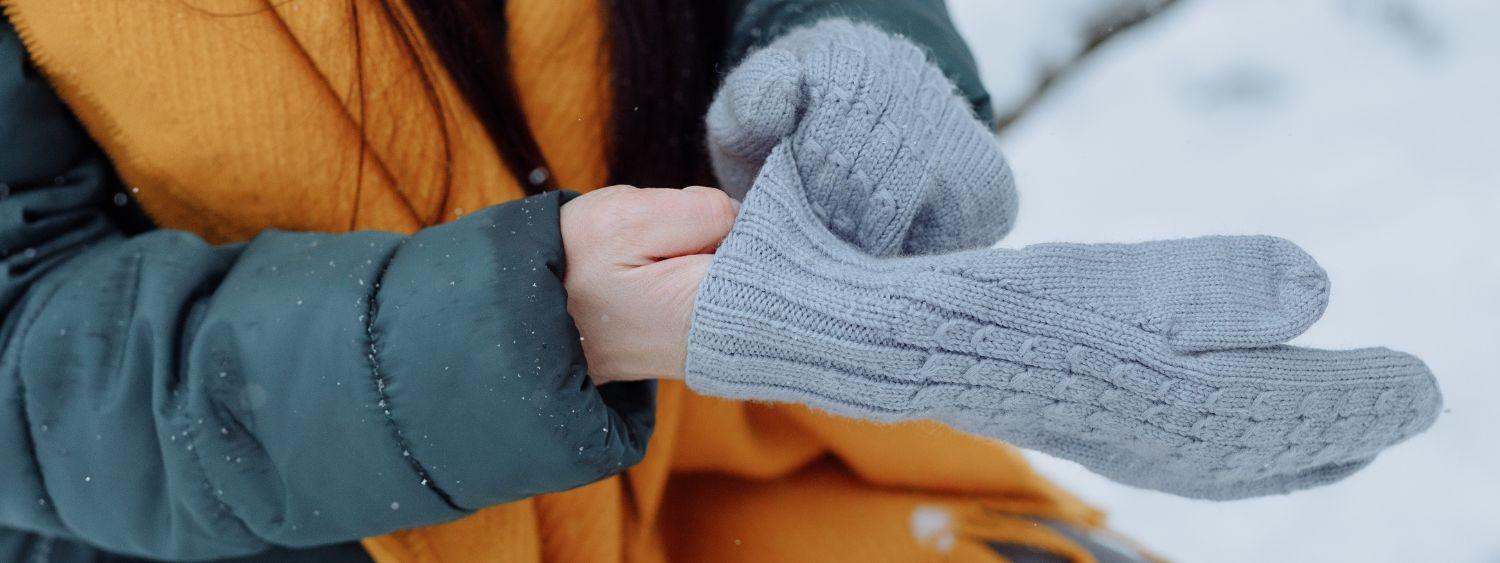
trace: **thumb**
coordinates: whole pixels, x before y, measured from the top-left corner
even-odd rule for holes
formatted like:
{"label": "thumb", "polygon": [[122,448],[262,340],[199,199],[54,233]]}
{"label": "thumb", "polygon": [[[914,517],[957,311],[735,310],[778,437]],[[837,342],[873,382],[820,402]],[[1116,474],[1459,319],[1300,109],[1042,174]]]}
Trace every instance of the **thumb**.
{"label": "thumb", "polygon": [[638,244],[637,251],[643,256],[655,261],[681,256],[713,252],[733,227],[739,204],[723,192],[713,188],[694,186],[682,190],[666,189],[650,189],[642,190],[644,196],[651,199],[648,204],[657,218],[654,225],[638,233],[634,242]]}
{"label": "thumb", "polygon": [[765,159],[776,144],[794,131],[803,107],[801,65],[796,56],[784,49],[768,48],[752,54],[726,77],[708,110],[706,120],[709,154],[716,175],[725,191],[743,200]]}

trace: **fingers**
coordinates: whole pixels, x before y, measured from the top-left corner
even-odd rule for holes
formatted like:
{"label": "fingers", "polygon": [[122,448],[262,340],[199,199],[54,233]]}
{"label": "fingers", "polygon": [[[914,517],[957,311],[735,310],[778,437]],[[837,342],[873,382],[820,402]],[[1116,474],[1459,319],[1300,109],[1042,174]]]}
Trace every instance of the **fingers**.
{"label": "fingers", "polygon": [[925,93],[916,96],[916,105],[927,105],[917,113],[934,116],[934,137],[927,143],[931,169],[937,170],[937,185],[924,198],[927,202],[915,219],[905,244],[908,254],[926,254],[992,246],[1007,234],[1014,224],[1018,208],[1018,199],[1014,176],[995,135],[988,125],[975,118],[967,101],[953,88],[941,95],[934,93],[933,82],[948,84],[938,68],[928,65]]}
{"label": "fingers", "polygon": [[1439,413],[1443,398],[1433,374],[1418,357],[1385,348],[1360,348],[1356,350],[1321,350],[1283,345],[1279,347],[1216,351],[1177,357],[1157,367],[1164,372],[1180,372],[1183,383],[1160,396],[1141,388],[1129,368],[1111,375],[1122,386],[1189,408],[1257,420],[1323,420],[1327,421],[1301,429],[1302,434],[1285,435],[1289,440],[1343,443],[1365,440],[1388,445],[1428,428]]}
{"label": "fingers", "polygon": [[728,234],[734,223],[738,204],[720,190],[698,186],[681,190],[665,189],[640,189],[629,202],[628,221],[625,232],[632,250],[642,257],[653,261],[688,255],[712,252]]}
{"label": "fingers", "polygon": [[727,77],[708,113],[709,152],[721,184],[729,194],[742,200],[756,180],[771,150],[780,142],[791,146],[807,198],[829,230],[871,255],[934,254],[993,245],[1011,228],[1016,208],[1011,174],[992,132],[974,117],[968,103],[920,47],[869,26],[836,19],[790,32],[765,49],[753,53]]}
{"label": "fingers", "polygon": [[1301,249],[1281,238],[1258,236],[1218,236],[1134,244],[1047,244],[1028,247],[989,262],[981,262],[969,270],[972,278],[996,281],[1012,289],[1069,303],[1131,324],[1163,337],[1178,353],[1268,346],[1283,343],[1305,331],[1325,311],[1329,285],[1323,269]]}
{"label": "fingers", "polygon": [[[1172,361],[1180,368],[1198,374],[1202,384],[1220,389],[1261,388],[1262,393],[1227,399],[1221,394],[1219,404],[1209,406],[1210,411],[1239,412],[1258,420],[1305,418],[1342,421],[1359,417],[1354,422],[1391,425],[1386,432],[1405,437],[1427,428],[1437,416],[1442,400],[1435,377],[1421,360],[1409,354],[1380,347],[1346,350],[1329,350],[1287,346],[1217,351],[1180,357]],[[1361,435],[1355,437],[1391,443],[1397,440],[1383,440],[1383,436]],[[1314,437],[1334,443],[1332,434]],[[1184,395],[1176,398],[1189,402]]]}
{"label": "fingers", "polygon": [[941,170],[925,200],[912,219],[910,228],[901,244],[903,252],[910,255],[943,253],[992,246],[1002,239],[1014,225],[1019,203],[1013,174],[992,133],[967,114],[967,106],[957,108],[949,106],[949,113],[965,112],[962,118],[949,120],[931,155],[947,155],[928,164],[929,168]]}
{"label": "fingers", "polygon": [[713,252],[734,225],[739,204],[719,190],[697,186],[684,189],[643,188],[621,185],[598,189],[572,200],[562,208],[561,228],[570,269],[575,265],[606,264],[616,268],[632,268],[678,256]]}
{"label": "fingers", "polygon": [[[1184,420],[1195,420],[1187,434],[1199,439],[1253,448],[1261,452],[1288,456],[1286,470],[1301,464],[1329,463],[1367,458],[1432,426],[1441,411],[1442,397],[1435,379],[1427,366],[1414,356],[1383,348],[1348,350],[1326,350],[1281,346],[1269,348],[1209,352],[1180,358],[1176,361],[1199,377],[1189,377],[1157,399],[1176,406],[1163,412],[1184,414],[1201,409],[1213,414],[1206,418],[1188,414]],[[1276,460],[1255,458],[1232,460],[1236,466],[1259,466]],[[1288,449],[1303,450],[1300,454],[1286,453]]]}

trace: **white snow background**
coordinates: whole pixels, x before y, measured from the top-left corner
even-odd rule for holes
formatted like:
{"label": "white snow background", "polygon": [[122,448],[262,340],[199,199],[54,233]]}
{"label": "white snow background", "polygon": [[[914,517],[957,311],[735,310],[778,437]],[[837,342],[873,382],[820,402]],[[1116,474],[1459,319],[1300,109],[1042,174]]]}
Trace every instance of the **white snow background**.
{"label": "white snow background", "polygon": [[[1386,452],[1371,467],[1336,485],[1286,496],[1225,503],[1193,501],[1116,484],[1068,462],[1033,454],[1039,469],[1109,512],[1113,526],[1174,560],[1193,562],[1280,561],[1500,562],[1500,295],[1500,0],[1183,0],[1152,19],[1115,37],[1065,77],[1001,137],[1022,192],[1020,219],[1006,247],[1046,241],[1130,241],[1220,233],[1277,235],[1296,241],[1320,261],[1333,281],[1332,301],[1322,321],[1295,343],[1336,348],[1384,345],[1422,356],[1440,380],[1448,409],[1432,430]],[[954,16],[974,49],[988,86],[1003,112],[1033,88],[1040,68],[1069,59],[1081,49],[1081,28],[1105,5],[1154,4],[1153,0],[948,0]]]}

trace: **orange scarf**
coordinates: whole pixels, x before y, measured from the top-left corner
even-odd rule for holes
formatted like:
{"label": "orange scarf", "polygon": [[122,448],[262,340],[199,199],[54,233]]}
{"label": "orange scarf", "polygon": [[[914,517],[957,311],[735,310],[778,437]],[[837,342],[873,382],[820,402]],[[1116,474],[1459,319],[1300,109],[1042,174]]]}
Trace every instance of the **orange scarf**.
{"label": "orange scarf", "polygon": [[[397,31],[419,29],[397,1],[389,14],[371,0],[0,0],[38,65],[109,155],[137,198],[161,227],[189,230],[217,243],[244,240],[267,228],[332,232],[365,229],[411,232],[524,193],[417,32],[409,48]],[[1021,517],[1045,517],[1085,527],[1099,527],[1102,516],[1033,473],[1015,449],[927,423],[880,425],[832,417],[798,406],[720,401],[695,395],[677,382],[660,385],[657,429],[644,462],[623,475],[580,488],[492,507],[455,522],[367,539],[363,544],[381,563],[478,561],[561,562],[757,561],[1001,560],[983,544],[989,540],[1032,546],[1083,561],[1092,560],[1066,539]],[[595,0],[511,0],[508,7],[515,78],[528,121],[560,185],[581,191],[597,187],[606,179],[604,142],[610,106],[602,11]]]}

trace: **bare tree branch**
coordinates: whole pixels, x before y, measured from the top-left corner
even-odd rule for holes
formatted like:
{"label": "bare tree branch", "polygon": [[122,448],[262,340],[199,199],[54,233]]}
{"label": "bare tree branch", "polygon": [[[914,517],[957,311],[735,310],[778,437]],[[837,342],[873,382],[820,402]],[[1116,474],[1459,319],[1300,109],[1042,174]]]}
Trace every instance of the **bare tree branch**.
{"label": "bare tree branch", "polygon": [[1059,80],[1073,72],[1093,54],[1113,39],[1149,20],[1164,13],[1173,6],[1178,4],[1180,0],[1163,0],[1149,5],[1131,7],[1107,13],[1089,28],[1088,39],[1083,49],[1070,61],[1047,70],[1035,89],[1009,112],[997,116],[995,130],[1002,131],[1028,112],[1048,94]]}

